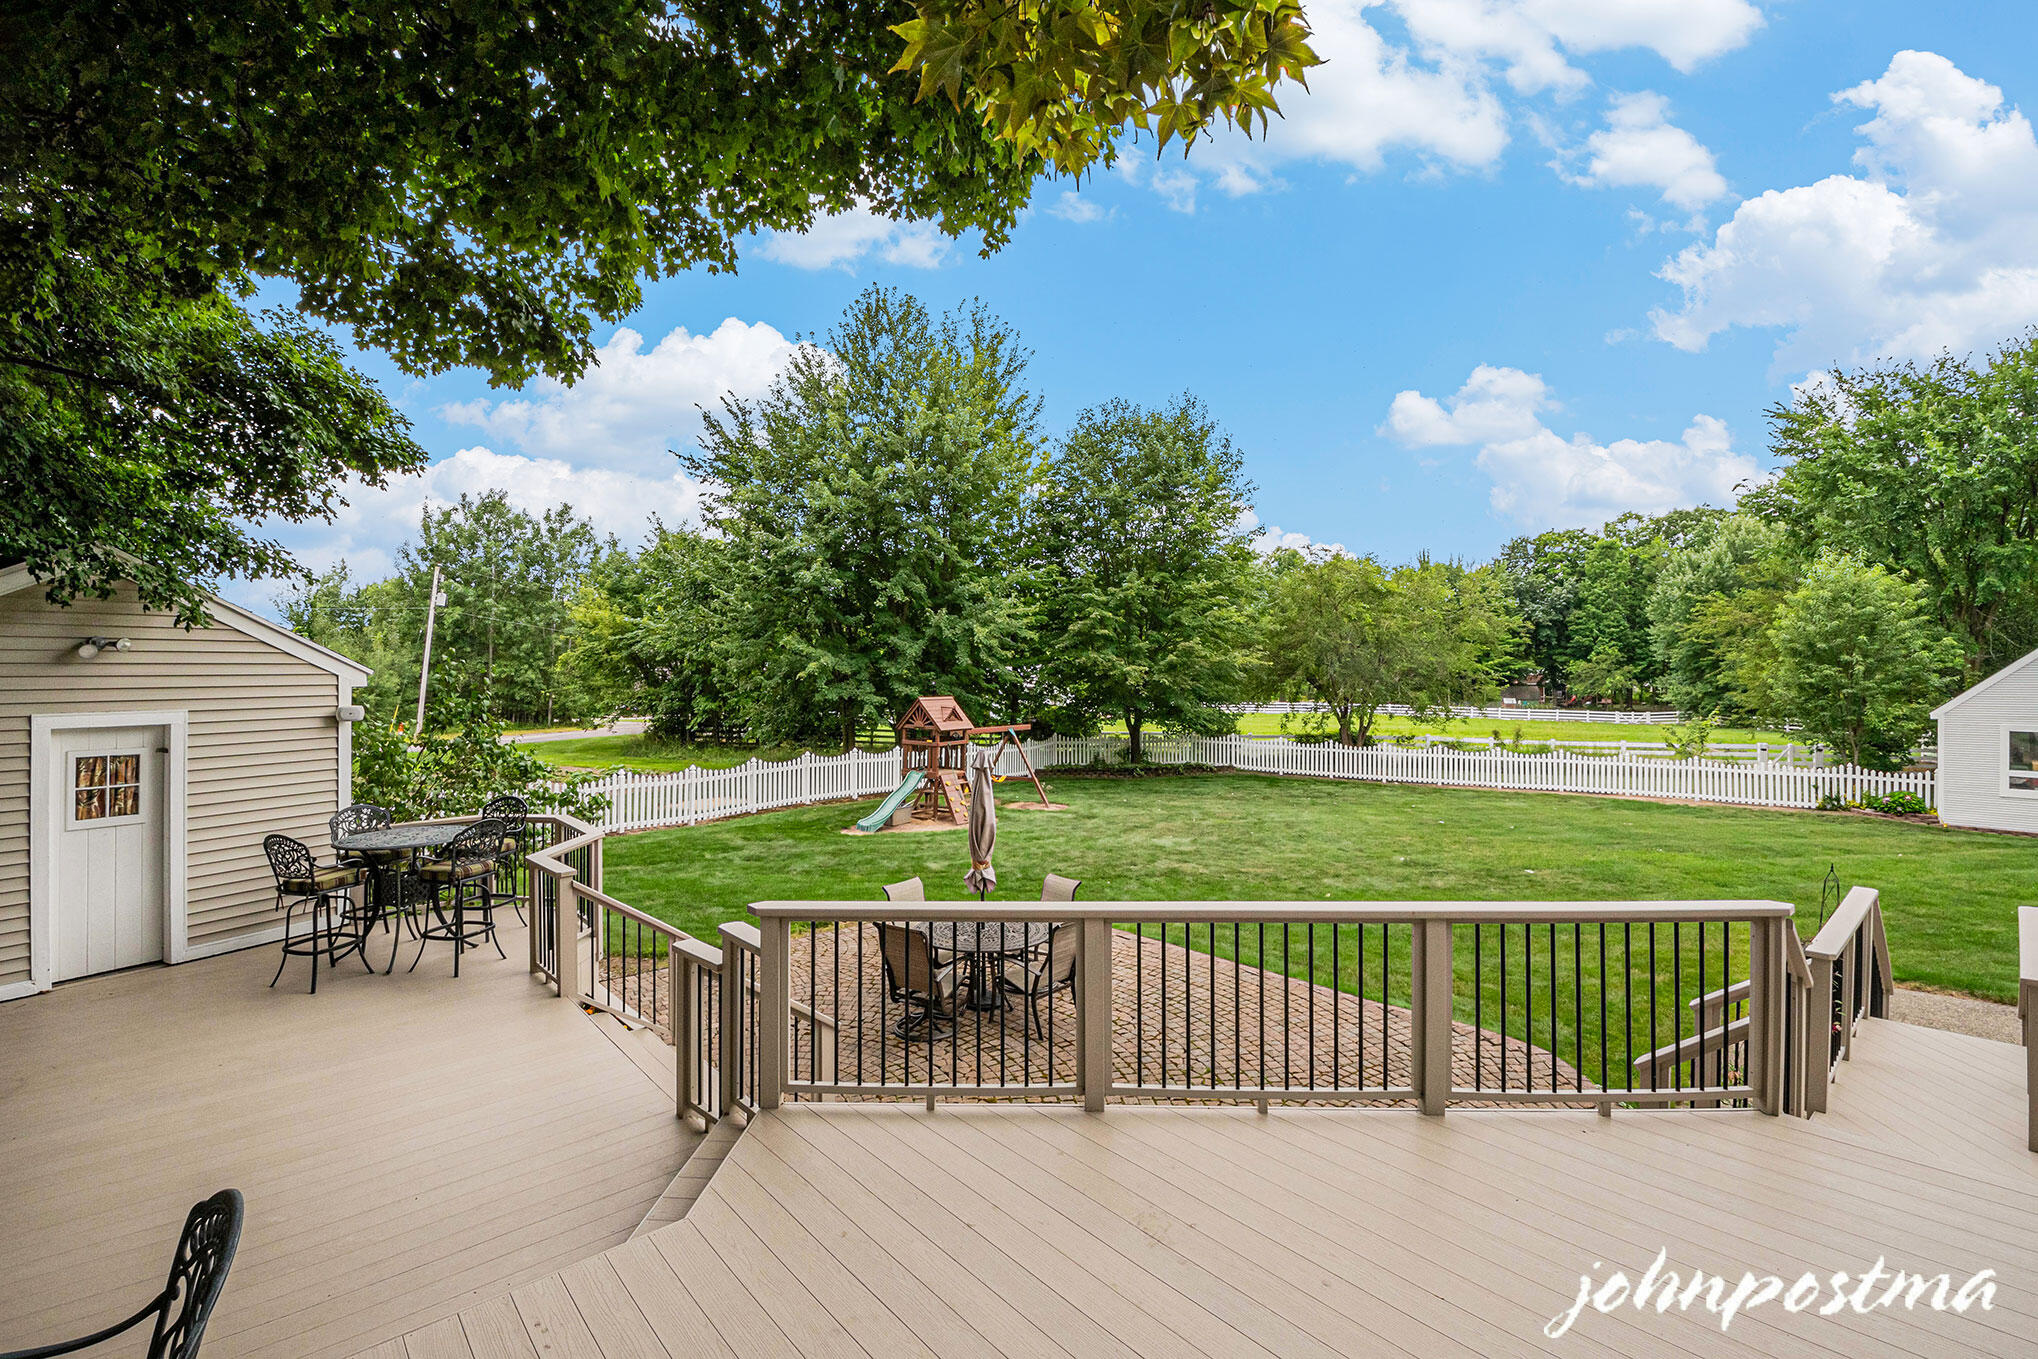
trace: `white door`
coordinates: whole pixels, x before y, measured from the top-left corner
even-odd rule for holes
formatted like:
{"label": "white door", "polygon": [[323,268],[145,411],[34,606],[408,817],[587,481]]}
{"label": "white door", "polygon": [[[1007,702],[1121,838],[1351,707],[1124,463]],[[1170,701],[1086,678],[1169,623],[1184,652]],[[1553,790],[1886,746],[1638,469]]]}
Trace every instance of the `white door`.
{"label": "white door", "polygon": [[56,822],[54,869],[54,979],[59,981],[163,959],[166,909],[164,769],[167,734],[160,726],[62,730],[55,732],[49,808]]}

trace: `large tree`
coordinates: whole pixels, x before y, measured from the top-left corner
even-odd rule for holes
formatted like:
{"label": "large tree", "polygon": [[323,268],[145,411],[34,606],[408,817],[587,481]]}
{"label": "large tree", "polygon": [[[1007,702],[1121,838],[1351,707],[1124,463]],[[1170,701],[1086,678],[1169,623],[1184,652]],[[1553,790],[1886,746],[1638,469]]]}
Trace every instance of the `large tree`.
{"label": "large tree", "polygon": [[1735,515],[1722,520],[1709,537],[1672,555],[1665,563],[1649,600],[1650,643],[1666,698],[1689,713],[1753,717],[1765,707],[1760,695],[1769,647],[1768,629],[1784,595],[1794,584],[1797,569],[1780,526],[1748,515]]}
{"label": "large tree", "polygon": [[1785,461],[1778,478],[1748,495],[1743,503],[1781,521],[1809,548],[1846,553],[1901,573],[1925,587],[1939,621],[1969,641],[1978,672],[1989,672],[2037,644],[2038,550],[2038,334],[1974,363],[1946,356],[1928,364],[1893,364],[1833,373],[1770,411],[1774,451]]}
{"label": "large tree", "polygon": [[1117,399],[1083,413],[1049,459],[1025,532],[1034,558],[1039,637],[1038,688],[1050,719],[1059,727],[1094,729],[1103,720],[1123,720],[1137,761],[1145,728],[1155,723],[1192,731],[1229,730],[1232,720],[1216,706],[1240,696],[1251,637],[1255,555],[1243,524],[1253,488],[1243,475],[1241,455],[1195,398],[1184,396],[1166,408],[1151,411]]}
{"label": "large tree", "polygon": [[0,526],[0,556],[30,561],[61,600],[132,574],[149,601],[201,613],[203,576],[287,569],[287,554],[237,521],[321,516],[349,473],[370,482],[423,461],[388,408],[300,322],[252,320],[236,301],[250,281],[278,279],[306,311],[418,375],[466,364],[510,385],[540,373],[572,381],[590,359],[592,326],[633,312],[645,277],[733,265],[737,240],[861,205],[1003,243],[1040,172],[1080,172],[1105,157],[1128,120],[1169,140],[1223,121],[1264,123],[1274,83],[1314,63],[1295,0],[1117,0],[990,5],[970,0],[783,6],[736,0],[520,0],[452,6],[409,0],[215,0],[176,6],[109,0],[27,0],[0,16],[0,404],[0,474],[14,491]]}
{"label": "large tree", "polygon": [[1271,587],[1270,618],[1261,643],[1263,684],[1275,696],[1308,698],[1324,704],[1336,719],[1339,743],[1356,746],[1370,745],[1373,725],[1383,705],[1406,705],[1424,717],[1447,713],[1451,705],[1484,698],[1514,657],[1510,644],[1520,626],[1507,589],[1490,569],[1462,573],[1430,562],[1388,570],[1373,559],[1319,554],[1277,574]]}
{"label": "large tree", "polygon": [[1961,662],[1960,645],[1935,621],[1925,590],[1880,567],[1838,553],[1813,562],[1799,586],[1784,599],[1773,628],[1775,655],[1772,684],[1777,717],[1797,722],[1809,736],[1838,748],[1852,764],[1883,768],[1901,762],[1905,751],[1928,729],[1930,709],[1950,693]]}
{"label": "large tree", "polygon": [[742,697],[748,728],[759,739],[831,738],[848,750],[862,727],[891,723],[920,693],[951,693],[975,709],[1008,690],[1011,670],[1027,661],[1027,621],[1013,588],[1020,514],[1037,458],[1039,400],[1025,384],[1026,355],[1013,332],[978,305],[933,318],[915,298],[875,287],[862,294],[820,348],[804,348],[760,402],[726,399],[721,413],[707,417],[698,452],[680,455],[686,468],[710,488],[701,508],[706,524],[724,537],[729,660],[749,678]]}

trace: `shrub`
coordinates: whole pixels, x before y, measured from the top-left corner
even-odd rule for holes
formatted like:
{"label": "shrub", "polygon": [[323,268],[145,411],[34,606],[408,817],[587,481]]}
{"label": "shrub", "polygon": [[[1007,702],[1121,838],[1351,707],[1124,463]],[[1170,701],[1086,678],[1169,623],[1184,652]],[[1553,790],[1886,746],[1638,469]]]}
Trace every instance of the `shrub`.
{"label": "shrub", "polygon": [[455,694],[434,708],[432,727],[421,741],[401,722],[364,721],[354,727],[354,794],[358,800],[386,807],[399,819],[426,819],[474,814],[489,797],[506,793],[524,797],[534,811],[559,811],[584,819],[599,817],[608,800],[587,790],[600,774],[567,774],[544,763],[527,746],[501,741],[506,725],[488,709],[485,699]]}
{"label": "shrub", "polygon": [[1881,795],[1867,793],[1862,795],[1858,803],[1863,809],[1893,815],[1917,815],[1930,813],[1931,805],[1919,794],[1904,790],[1900,790]]}

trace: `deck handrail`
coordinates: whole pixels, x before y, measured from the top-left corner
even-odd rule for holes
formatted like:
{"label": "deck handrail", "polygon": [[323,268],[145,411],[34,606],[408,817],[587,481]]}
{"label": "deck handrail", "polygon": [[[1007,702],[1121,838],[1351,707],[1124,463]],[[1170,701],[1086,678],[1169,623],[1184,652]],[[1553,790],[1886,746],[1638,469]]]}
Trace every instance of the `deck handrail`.
{"label": "deck handrail", "polygon": [[1844,1063],[1850,1060],[1857,1030],[1862,1019],[1886,1017],[1888,994],[1894,984],[1878,889],[1855,885],[1809,943],[1802,945],[1809,977],[1794,1047],[1804,1083],[1804,1112],[1808,1115],[1827,1109],[1828,1089]]}
{"label": "deck handrail", "polygon": [[2028,1148],[2038,1153],[2038,907],[2020,907],[2019,913],[2020,959],[2019,1008],[2027,1064]]}
{"label": "deck handrail", "polygon": [[[531,823],[550,827],[555,842],[527,854],[532,972],[555,984],[561,997],[651,1031],[674,1048],[676,1112],[712,1124],[732,1106],[722,1098],[721,1070],[731,1066],[737,1035],[721,1022],[724,951],[605,892],[601,849],[609,833],[567,814],[533,814]],[[576,854],[584,867],[565,861]]]}
{"label": "deck handrail", "polygon": [[[1432,1115],[1455,1103],[1615,1106],[1738,1105],[1782,1112],[1785,1006],[1802,965],[1790,957],[1792,905],[1779,901],[1489,902],[869,902],[772,900],[757,902],[759,987],[757,1026],[757,1105],[769,1110],[788,1098],[1076,1097],[1095,1110],[1109,1097],[1250,1101],[1412,1101]],[[1066,1077],[1052,1035],[1044,1035],[1044,1075],[1028,1047],[1022,1077],[1010,1076],[1000,1055],[1011,1040],[1001,1019],[988,1068],[982,1020],[971,1037],[977,1078],[965,1081],[953,1024],[944,1080],[936,1025],[885,1021],[884,997],[896,994],[889,944],[869,942],[864,925],[887,922],[911,928],[975,922],[1049,923],[1076,928],[1074,1079]],[[1129,1026],[1131,1002],[1113,999],[1126,977],[1113,971],[1125,932],[1135,935],[1131,958],[1162,978],[1158,1001],[1138,1001],[1161,1027],[1158,1070],[1153,1079],[1117,1070],[1113,1033]],[[1239,1024],[1219,1032],[1218,931],[1231,931],[1229,1004],[1242,1010],[1246,971],[1259,992],[1257,1080],[1238,1070]],[[1582,1059],[1586,1028],[1595,1027],[1599,1073],[1611,1076],[1608,995],[1615,961],[1621,965],[1618,1007],[1628,1015],[1625,1069],[1642,1071],[1648,1085],[1586,1084]],[[808,1068],[800,1071],[802,1019],[819,1013],[838,1038],[853,1027],[852,1051],[877,1054],[877,1078],[822,1075],[818,1035],[806,1029]],[[1282,1038],[1277,1078],[1265,1058],[1269,976],[1285,1024],[1298,1003],[1311,1026]],[[806,965],[806,992],[794,995],[791,963],[797,923],[803,963],[826,942],[834,1005],[821,1014],[820,961]],[[1661,1024],[1672,1043],[1637,1063],[1635,1015],[1646,1002],[1645,1042],[1657,1033],[1659,979],[1675,1018]],[[1744,1015],[1701,1003],[1688,1018],[1686,982],[1706,987],[1708,962]],[[1472,962],[1473,1035],[1456,1035],[1455,962]],[[1280,968],[1268,965],[1264,933],[1249,962],[1238,941],[1244,929],[1280,929]],[[1389,1023],[1408,1026],[1405,1072],[1390,1074],[1386,1053]],[[1355,1082],[1337,1048],[1340,1021],[1360,1024]],[[1209,1054],[1227,1047],[1232,1079],[1220,1084],[1214,1055],[1187,1076],[1191,1046]],[[1580,965],[1597,959],[1597,1023],[1588,1017]],[[862,980],[881,952],[888,967],[872,1014]],[[1526,1021],[1514,1031],[1508,949],[1514,950]],[[1647,997],[1628,979],[1644,946]],[[1500,1082],[1491,1083],[1479,1041],[1496,1050]],[[1289,1066],[1290,1044],[1309,1052],[1303,1077]],[[1329,1077],[1320,1080],[1319,1039],[1331,1043]],[[1499,996],[1489,1000],[1488,964],[1497,959]],[[1509,1059],[1522,1065],[1522,1083],[1509,1085]],[[1558,987],[1560,945],[1571,976]],[[1376,1042],[1369,1051],[1362,1028],[1370,1015]],[[1379,1080],[1367,1070],[1368,1051],[1378,1053]],[[859,989],[845,1008],[844,975]],[[1485,1027],[1480,1009],[1498,1018],[1498,1033]],[[1469,1054],[1472,1076],[1463,1081],[1459,1062]],[[1319,983],[1325,961],[1336,985]]]}

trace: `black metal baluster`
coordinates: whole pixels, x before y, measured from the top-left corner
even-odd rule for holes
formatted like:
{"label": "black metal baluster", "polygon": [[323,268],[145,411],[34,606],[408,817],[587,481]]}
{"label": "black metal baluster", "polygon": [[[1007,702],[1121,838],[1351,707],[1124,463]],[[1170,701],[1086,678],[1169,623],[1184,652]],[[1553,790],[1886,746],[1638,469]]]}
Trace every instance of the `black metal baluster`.
{"label": "black metal baluster", "polygon": [[1657,992],[1658,954],[1655,922],[1651,919],[1648,928],[1649,962],[1648,972],[1649,982],[1650,1051],[1651,1056],[1650,1091],[1658,1090],[1660,1064],[1654,1054],[1660,1051],[1660,1038],[1658,1020],[1659,1001]]}
{"label": "black metal baluster", "polygon": [[1232,924],[1233,932],[1233,960],[1234,1000],[1233,1010],[1234,1032],[1234,1090],[1242,1085],[1242,1004],[1243,961],[1241,949],[1241,922],[1234,920]]}
{"label": "black metal baluster", "polygon": [[1332,1052],[1331,1068],[1333,1089],[1343,1087],[1340,1045],[1341,1033],[1341,1001],[1343,993],[1339,945],[1342,925],[1334,921],[1331,926],[1332,998]]}
{"label": "black metal baluster", "polygon": [[1474,1089],[1484,1090],[1483,1045],[1483,992],[1484,980],[1482,948],[1483,926],[1475,920],[1472,927],[1473,938],[1474,976],[1473,986],[1475,1013],[1475,1066]]}
{"label": "black metal baluster", "polygon": [[1314,920],[1306,923],[1307,974],[1309,981],[1307,1013],[1308,1031],[1307,1051],[1309,1070],[1309,1088],[1313,1091],[1316,1087],[1316,1060],[1315,1051],[1316,1023],[1316,997],[1318,988],[1315,979]]}
{"label": "black metal baluster", "polygon": [[1218,974],[1215,944],[1216,921],[1206,921],[1206,945],[1208,962],[1209,1002],[1209,1087],[1214,1090],[1217,1085],[1218,1064],[1217,1057],[1217,1033],[1218,1013],[1217,1008]]}
{"label": "black metal baluster", "polygon": [[1262,921],[1258,923],[1259,938],[1256,959],[1259,995],[1258,1006],[1259,1037],[1258,1041],[1259,1061],[1259,1088],[1264,1091],[1267,1087],[1266,1072],[1267,1050],[1266,1021],[1266,966],[1265,959],[1266,937],[1266,923]]}
{"label": "black metal baluster", "polygon": [[1681,1056],[1681,1031],[1683,1004],[1681,986],[1681,921],[1672,921],[1673,1021],[1673,1089],[1682,1091],[1686,1085],[1682,1062],[1674,1059]]}
{"label": "black metal baluster", "polygon": [[1574,1081],[1576,1089],[1583,1092],[1583,1026],[1584,1018],[1582,984],[1582,955],[1581,924],[1575,921],[1569,926],[1573,939],[1574,989]]}
{"label": "black metal baluster", "polygon": [[1144,994],[1143,967],[1145,922],[1135,920],[1135,1085],[1143,1085],[1144,1033],[1144,1017],[1143,1012]]}
{"label": "black metal baluster", "polygon": [[1508,1029],[1509,1025],[1508,958],[1508,930],[1506,922],[1498,922],[1499,947],[1500,1013],[1500,1091],[1508,1091],[1509,1065]]}
{"label": "black metal baluster", "polygon": [[1291,922],[1282,921],[1283,975],[1282,993],[1283,997],[1283,1090],[1292,1089],[1294,1085],[1292,1074],[1292,967]]}
{"label": "black metal baluster", "polygon": [[1558,1087],[1557,1063],[1559,1059],[1560,1045],[1558,1029],[1558,1008],[1556,934],[1556,925],[1554,921],[1548,925],[1547,940],[1549,963],[1547,988],[1549,1009],[1548,1022],[1549,1041],[1548,1045],[1551,1092],[1555,1092]]}

